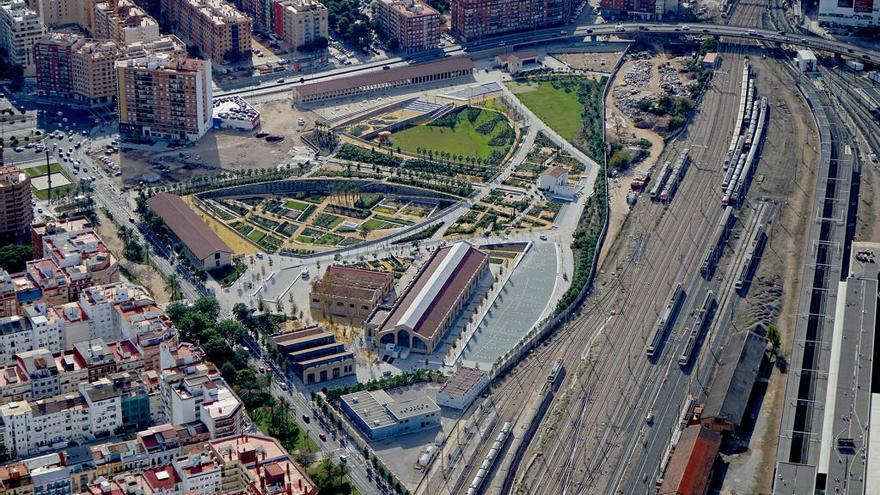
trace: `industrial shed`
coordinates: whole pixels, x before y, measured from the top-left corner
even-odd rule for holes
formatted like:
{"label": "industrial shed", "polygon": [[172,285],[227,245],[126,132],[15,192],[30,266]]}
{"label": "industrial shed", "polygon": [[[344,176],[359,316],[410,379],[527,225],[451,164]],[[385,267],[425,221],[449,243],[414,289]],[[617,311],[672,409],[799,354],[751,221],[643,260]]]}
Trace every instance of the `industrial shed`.
{"label": "industrial shed", "polygon": [[198,266],[209,270],[231,265],[233,251],[217,234],[213,232],[205,222],[178,196],[168,193],[160,193],[149,199],[148,204],[151,210],[160,216],[182,246],[188,257]]}

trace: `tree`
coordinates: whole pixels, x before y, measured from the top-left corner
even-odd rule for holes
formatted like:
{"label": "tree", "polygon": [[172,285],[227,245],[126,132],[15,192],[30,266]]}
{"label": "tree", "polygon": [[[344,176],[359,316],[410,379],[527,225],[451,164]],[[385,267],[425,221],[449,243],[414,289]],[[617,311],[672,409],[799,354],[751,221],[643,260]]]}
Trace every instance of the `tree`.
{"label": "tree", "polygon": [[182,296],[180,292],[180,284],[178,275],[176,273],[172,273],[165,278],[165,284],[166,288],[171,292],[171,300],[176,301],[182,299]]}
{"label": "tree", "polygon": [[0,247],[0,268],[8,272],[13,273],[24,271],[26,266],[26,262],[33,259],[33,247],[29,245],[10,244]]}
{"label": "tree", "polygon": [[773,354],[777,354],[781,343],[781,338],[777,328],[775,325],[769,325],[767,332],[767,338],[771,345],[771,350]]}

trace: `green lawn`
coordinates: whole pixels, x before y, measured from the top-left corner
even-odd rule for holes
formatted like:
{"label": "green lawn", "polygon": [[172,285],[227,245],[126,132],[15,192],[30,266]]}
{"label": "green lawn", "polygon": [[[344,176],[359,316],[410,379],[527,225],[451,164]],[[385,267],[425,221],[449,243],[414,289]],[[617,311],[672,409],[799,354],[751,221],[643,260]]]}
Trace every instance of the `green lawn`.
{"label": "green lawn", "polygon": [[373,218],[371,218],[360,225],[368,231],[372,231],[377,230],[393,228],[399,227],[399,224],[394,224]]}
{"label": "green lawn", "polygon": [[333,229],[343,222],[343,218],[338,216],[326,213],[321,213],[312,220],[312,224],[329,230]]}
{"label": "green lawn", "polygon": [[301,211],[305,210],[307,206],[307,203],[295,200],[287,200],[284,204],[285,207],[289,209],[293,209]]}
{"label": "green lawn", "polygon": [[[32,177],[43,175],[47,173],[47,165],[39,165],[37,166],[24,169],[27,174]],[[61,166],[57,163],[49,163],[49,169],[53,172],[62,172]]]}
{"label": "green lawn", "polygon": [[420,148],[433,150],[437,158],[436,152],[448,152],[455,156],[460,154],[464,156],[485,159],[494,151],[506,153],[511,143],[504,146],[489,146],[490,140],[501,132],[505,126],[504,122],[499,122],[490,134],[484,135],[480,134],[476,129],[480,124],[492,119],[496,113],[484,110],[472,124],[468,119],[466,111],[462,111],[457,114],[455,128],[427,125],[419,125],[407,128],[393,134],[393,143],[395,147],[414,153]]}
{"label": "green lawn", "polygon": [[254,242],[258,242],[262,240],[267,234],[263,231],[258,229],[254,229],[247,237],[252,241]]}
{"label": "green lawn", "polygon": [[402,219],[392,218],[386,216],[380,215],[375,215],[374,218],[386,222],[399,224],[406,225],[411,225],[414,223],[411,221]]}
{"label": "green lawn", "polygon": [[336,234],[330,233],[326,233],[314,242],[315,244],[322,245],[336,245],[344,239],[343,237]]}
{"label": "green lawn", "polygon": [[582,127],[582,106],[579,102],[575,91],[568,92],[563,89],[557,89],[549,82],[526,83],[508,82],[508,86],[521,102],[527,106],[535,115],[559,134],[563,138],[570,141],[576,137]]}

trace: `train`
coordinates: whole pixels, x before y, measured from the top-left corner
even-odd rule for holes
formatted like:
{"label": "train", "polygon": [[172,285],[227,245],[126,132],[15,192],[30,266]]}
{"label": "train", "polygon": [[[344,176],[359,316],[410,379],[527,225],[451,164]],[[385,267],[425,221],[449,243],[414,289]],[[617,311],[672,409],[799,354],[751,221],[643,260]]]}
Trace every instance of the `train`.
{"label": "train", "polygon": [[693,358],[695,350],[697,349],[704,333],[711,323],[716,305],[716,300],[713,291],[709,290],[700,309],[695,316],[685,347],[679,357],[678,363],[681,367],[685,367],[690,363]]}
{"label": "train", "polygon": [[671,201],[672,198],[676,192],[678,187],[686,172],[690,162],[689,149],[684,149],[681,153],[673,166],[665,185],[657,198],[659,200],[665,202]]}
{"label": "train", "polygon": [[701,274],[706,280],[710,280],[715,268],[723,253],[726,241],[731,229],[735,223],[736,219],[733,208],[730,205],[724,208],[721,219],[713,232],[710,245],[703,259],[700,269]]}
{"label": "train", "polygon": [[664,186],[666,181],[668,178],[671,171],[671,161],[666,161],[663,165],[657,177],[656,181],[650,190],[649,193],[651,199],[657,199]]}
{"label": "train", "polygon": [[762,253],[766,238],[764,225],[760,223],[751,239],[749,246],[743,259],[737,271],[737,278],[734,286],[737,291],[742,291],[749,283]]}
{"label": "train", "polygon": [[556,387],[561,381],[565,374],[565,369],[563,360],[559,358],[556,362],[552,370],[548,374],[547,381],[551,387]]}
{"label": "train", "polygon": [[503,424],[501,431],[494,442],[489,452],[484,459],[477,473],[470,484],[467,491],[467,495],[477,495],[479,492],[487,476],[491,471],[497,459],[499,453],[510,438],[512,429],[512,423],[508,421]]}
{"label": "train", "polygon": [[676,319],[685,296],[685,292],[681,283],[677,283],[663,312],[660,316],[652,332],[645,349],[645,353],[649,358],[653,358],[655,353],[662,343],[669,331],[674,325]]}
{"label": "train", "polygon": [[722,206],[732,205],[736,206],[745,195],[749,180],[757,161],[757,154],[760,148],[760,144],[768,121],[769,109],[768,101],[766,97],[762,97],[757,106],[758,112],[757,123],[755,127],[754,135],[751,139],[749,150],[742,162],[737,164],[737,167],[729,179],[725,176],[726,185],[722,182],[725,192],[722,198]]}

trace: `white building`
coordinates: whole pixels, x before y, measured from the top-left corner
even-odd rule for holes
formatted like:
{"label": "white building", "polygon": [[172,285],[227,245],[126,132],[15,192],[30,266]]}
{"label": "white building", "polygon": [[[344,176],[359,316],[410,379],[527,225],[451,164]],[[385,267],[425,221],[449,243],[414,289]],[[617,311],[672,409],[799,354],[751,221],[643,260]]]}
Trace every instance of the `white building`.
{"label": "white building", "polygon": [[244,413],[242,404],[229,388],[223,379],[215,369],[204,362],[179,368],[174,368],[163,370],[160,386],[162,391],[164,415],[171,424],[178,425],[196,422],[201,422],[208,428],[211,438],[218,438],[241,433]]}
{"label": "white building", "polygon": [[90,384],[84,384],[80,386],[80,391],[88,406],[89,426],[92,435],[112,434],[119,428],[123,426],[121,403],[121,393],[108,378],[103,378]]}
{"label": "white building", "polygon": [[24,0],[7,0],[0,3],[0,47],[6,50],[8,60],[12,63],[23,67],[26,76],[35,76],[35,69],[33,49],[35,41],[45,34],[45,28],[38,14],[29,8]]}
{"label": "white building", "polygon": [[233,95],[214,98],[213,103],[213,127],[218,128],[228,128],[248,131],[252,130],[260,124],[260,113],[243,98],[237,95]]}
{"label": "white building", "polygon": [[222,474],[221,467],[210,456],[201,453],[197,453],[190,456],[180,457],[172,463],[178,474],[181,480],[181,492],[187,494],[194,493],[200,495],[210,495],[222,492]]}
{"label": "white building", "polygon": [[18,456],[32,455],[44,451],[65,446],[71,441],[79,441],[91,439],[89,409],[81,394],[68,394],[30,402],[14,402],[0,405],[0,416],[6,426],[6,449]]}
{"label": "white building", "polygon": [[121,283],[102,286],[95,286],[85,289],[80,295],[80,305],[83,311],[88,318],[89,325],[95,336],[103,339],[107,342],[112,342],[124,338],[121,330],[116,323],[115,305],[135,299],[148,298],[141,288]]}
{"label": "white building", "polygon": [[835,26],[862,28],[880,27],[880,1],[874,0],[819,0],[818,13],[819,24]]}
{"label": "white building", "polygon": [[26,351],[16,355],[17,363],[18,367],[25,373],[31,386],[30,389],[31,399],[34,400],[55,396],[61,393],[59,376],[60,372],[57,366],[52,353],[45,349],[35,349],[37,350]]}
{"label": "white building", "polygon": [[801,72],[808,73],[818,71],[816,55],[810,50],[799,50],[795,58],[795,64]]}
{"label": "white building", "polygon": [[566,186],[568,179],[568,172],[563,166],[554,166],[541,173],[538,179],[538,188],[545,191],[552,191],[560,186]]}
{"label": "white building", "polygon": [[43,303],[38,302],[23,309],[23,312],[28,322],[32,335],[33,348],[42,348],[47,349],[52,352],[57,352],[61,350],[62,346],[62,328],[63,322],[54,309]]}
{"label": "white building", "polygon": [[487,373],[481,370],[462,366],[450,377],[447,380],[438,392],[436,401],[438,405],[459,410],[466,410],[488,384],[488,377]]}
{"label": "white building", "polygon": [[0,318],[0,363],[6,364],[12,361],[16,352],[33,350],[33,337],[25,319],[20,316],[15,315],[10,317]]}

